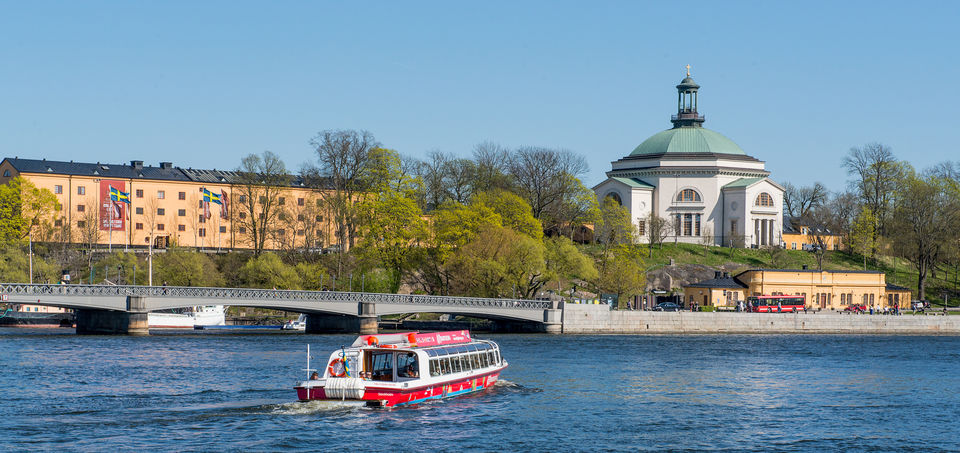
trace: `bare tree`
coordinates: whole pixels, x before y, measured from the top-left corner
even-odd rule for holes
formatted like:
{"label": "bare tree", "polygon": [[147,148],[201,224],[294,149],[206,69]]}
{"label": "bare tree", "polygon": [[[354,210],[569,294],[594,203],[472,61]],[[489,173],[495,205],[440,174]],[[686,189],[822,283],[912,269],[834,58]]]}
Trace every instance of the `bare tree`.
{"label": "bare tree", "polygon": [[646,221],[646,231],[648,242],[648,246],[650,247],[649,254],[652,257],[652,249],[653,245],[657,245],[658,249],[662,249],[662,244],[672,232],[673,228],[670,222],[666,219],[657,215],[653,212],[651,212]]}
{"label": "bare tree", "polygon": [[499,189],[506,190],[510,189],[510,183],[508,175],[510,167],[510,153],[508,149],[493,142],[486,141],[477,145],[473,151],[473,158],[476,165],[476,170],[474,173],[475,180],[472,186],[476,192],[490,191]]}
{"label": "bare tree", "polygon": [[336,222],[335,236],[339,244],[337,270],[337,276],[343,272],[344,255],[348,247],[352,247],[356,239],[358,211],[355,206],[368,184],[366,176],[371,150],[379,146],[372,134],[366,131],[340,130],[329,130],[321,132],[310,141],[317,155],[318,167],[305,167],[304,172],[305,179],[315,188],[330,188],[318,193]]}
{"label": "bare tree", "polygon": [[290,183],[291,178],[287,171],[284,163],[277,155],[269,151],[265,151],[261,155],[251,154],[243,158],[238,173],[238,183],[237,192],[239,196],[235,202],[240,213],[238,225],[247,229],[250,239],[251,248],[257,256],[264,250],[267,240],[270,236],[279,214],[278,204],[282,193]]}
{"label": "bare tree", "polygon": [[[862,201],[876,216],[878,224],[876,230],[878,236],[886,234],[886,224],[897,187],[904,176],[903,167],[893,154],[890,148],[878,143],[872,143],[859,147],[852,148],[841,164],[847,169],[848,174],[855,175],[856,179],[851,182]],[[872,250],[871,256],[876,256],[876,250]],[[878,242],[875,237],[874,243]]]}
{"label": "bare tree", "polygon": [[784,184],[784,196],[783,200],[784,214],[793,218],[806,218],[809,214],[811,210],[826,203],[829,194],[826,188],[820,183],[816,182],[813,186],[807,186],[797,187],[789,183]]}
{"label": "bare tree", "polygon": [[510,172],[516,184],[516,192],[531,205],[534,217],[542,219],[550,206],[561,202],[573,189],[570,185],[572,179],[567,176],[579,177],[587,171],[588,167],[584,158],[569,151],[544,148],[525,147],[518,150],[512,157],[510,164]]}
{"label": "bare tree", "polygon": [[895,252],[912,263],[918,272],[918,297],[924,300],[928,275],[942,259],[942,255],[955,237],[954,228],[959,221],[960,201],[951,192],[942,179],[930,175],[923,177],[909,176],[902,188],[891,219],[891,235]]}
{"label": "bare tree", "polygon": [[475,181],[476,165],[474,162],[468,159],[453,159],[446,162],[444,170],[444,175],[447,182],[448,197],[455,202],[463,204],[467,203],[474,192],[473,182]]}

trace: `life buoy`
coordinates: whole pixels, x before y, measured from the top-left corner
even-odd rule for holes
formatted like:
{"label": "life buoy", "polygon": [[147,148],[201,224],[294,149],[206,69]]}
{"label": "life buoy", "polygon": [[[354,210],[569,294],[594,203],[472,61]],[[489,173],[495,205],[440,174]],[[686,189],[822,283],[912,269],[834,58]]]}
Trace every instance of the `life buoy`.
{"label": "life buoy", "polygon": [[343,360],[339,358],[332,360],[328,366],[328,372],[329,376],[334,377],[342,377],[346,375],[346,368],[345,364]]}
{"label": "life buoy", "polygon": [[368,336],[367,341],[368,345],[375,346],[379,344],[379,341],[377,337],[373,336],[369,337]]}

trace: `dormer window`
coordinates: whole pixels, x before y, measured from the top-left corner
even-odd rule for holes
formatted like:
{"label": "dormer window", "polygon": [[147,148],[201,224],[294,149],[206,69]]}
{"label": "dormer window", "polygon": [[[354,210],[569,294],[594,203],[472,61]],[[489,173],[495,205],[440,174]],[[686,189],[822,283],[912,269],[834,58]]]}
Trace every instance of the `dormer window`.
{"label": "dormer window", "polygon": [[676,202],[702,202],[702,198],[698,192],[692,189],[684,189],[677,195]]}
{"label": "dormer window", "polygon": [[774,207],[774,204],[772,196],[765,192],[759,194],[756,200],[755,205],[761,207]]}

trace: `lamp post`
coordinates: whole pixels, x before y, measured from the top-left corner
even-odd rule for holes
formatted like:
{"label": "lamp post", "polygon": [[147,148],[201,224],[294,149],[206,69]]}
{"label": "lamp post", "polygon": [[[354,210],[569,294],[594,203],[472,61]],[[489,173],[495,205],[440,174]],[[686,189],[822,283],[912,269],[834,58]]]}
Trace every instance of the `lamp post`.
{"label": "lamp post", "polygon": [[117,282],[118,286],[120,283],[120,281],[123,268],[122,263],[118,263]]}
{"label": "lamp post", "polygon": [[30,284],[34,284],[33,277],[33,270],[32,249],[32,224],[29,233],[29,243],[28,247],[29,253],[29,267],[30,279],[29,277]]}

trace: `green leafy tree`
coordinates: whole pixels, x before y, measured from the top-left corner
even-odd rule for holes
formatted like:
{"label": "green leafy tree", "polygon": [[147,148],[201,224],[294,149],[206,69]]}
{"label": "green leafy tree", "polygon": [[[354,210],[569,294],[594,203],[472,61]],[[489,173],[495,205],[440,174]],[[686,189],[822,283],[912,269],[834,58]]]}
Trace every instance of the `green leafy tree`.
{"label": "green leafy tree", "polygon": [[[29,267],[29,255],[21,246],[11,244],[0,247],[0,281],[12,283],[30,283]],[[33,283],[55,283],[59,281],[60,275],[60,268],[54,262],[45,260],[34,254],[33,261]]]}
{"label": "green leafy tree", "polygon": [[910,175],[905,181],[898,194],[889,226],[894,250],[897,254],[912,263],[918,272],[918,297],[924,300],[928,275],[942,257],[942,253],[949,240],[954,237],[959,205],[950,197],[946,186],[941,178],[916,176]]}
{"label": "green leafy tree", "polygon": [[39,189],[31,182],[17,175],[4,185],[0,187],[0,243],[11,243],[25,239],[33,232],[36,241],[47,241],[51,240],[55,231],[53,221],[60,207],[55,195],[47,189]]}
{"label": "green leafy tree", "polygon": [[320,263],[297,262],[294,268],[300,280],[302,289],[309,290],[322,290],[330,286],[332,280],[325,267]]}
{"label": "green leafy tree", "polygon": [[136,254],[132,252],[115,251],[111,254],[107,254],[100,259],[93,265],[95,282],[102,282],[106,280],[119,285],[133,285],[134,281],[138,284],[143,285],[147,284],[148,272],[147,265],[139,260]]}
{"label": "green leafy tree", "polygon": [[456,276],[463,293],[484,297],[532,297],[550,278],[550,274],[546,268],[544,260],[544,248],[542,242],[530,237],[518,233],[509,228],[497,226],[489,226],[483,228],[474,239],[458,250],[455,259]]}
{"label": "green leafy tree", "polygon": [[247,287],[257,288],[300,289],[301,279],[293,267],[283,263],[279,256],[271,252],[266,252],[250,260],[241,268],[239,276]]}
{"label": "green leafy tree", "polygon": [[557,291],[563,291],[563,281],[569,282],[575,279],[590,281],[597,279],[598,273],[593,261],[579,250],[570,239],[563,237],[555,237],[544,240],[545,252],[545,264],[548,270],[552,272],[557,281]]}
{"label": "green leafy tree", "polygon": [[864,205],[854,219],[849,232],[848,237],[849,246],[853,252],[862,256],[863,260],[863,267],[866,271],[867,258],[877,246],[875,242],[877,220],[870,208]]}
{"label": "green leafy tree", "polygon": [[223,275],[218,269],[215,262],[206,254],[190,250],[178,248],[174,248],[154,255],[154,282],[174,286],[219,287],[224,285],[226,281]]}
{"label": "green leafy tree", "polygon": [[628,298],[642,293],[646,283],[644,270],[641,264],[640,258],[633,249],[625,245],[619,245],[612,250],[612,255],[600,272],[596,284],[598,292],[617,295],[618,305],[622,308]]}
{"label": "green leafy tree", "polygon": [[541,222],[533,216],[530,205],[522,198],[510,192],[501,191],[477,193],[470,204],[487,206],[500,216],[502,225],[536,239],[543,239],[543,228]]}
{"label": "green leafy tree", "polygon": [[399,192],[389,190],[364,202],[362,208],[362,235],[361,250],[365,253],[375,255],[378,260],[391,274],[390,292],[398,291],[403,279],[412,267],[412,257],[420,243],[427,238],[427,225],[415,200],[405,197]]}

